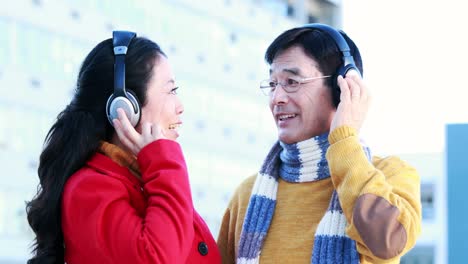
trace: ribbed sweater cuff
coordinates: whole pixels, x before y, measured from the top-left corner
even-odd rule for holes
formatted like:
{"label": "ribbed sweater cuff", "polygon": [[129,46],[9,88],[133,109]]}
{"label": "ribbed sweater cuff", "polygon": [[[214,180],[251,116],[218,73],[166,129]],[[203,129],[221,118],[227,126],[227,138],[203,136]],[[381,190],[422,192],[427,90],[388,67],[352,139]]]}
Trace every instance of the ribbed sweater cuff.
{"label": "ribbed sweater cuff", "polygon": [[331,132],[328,137],[329,143],[332,144],[333,144],[339,141],[352,136],[356,136],[357,135],[357,131],[353,127],[347,126],[341,126],[331,131]]}

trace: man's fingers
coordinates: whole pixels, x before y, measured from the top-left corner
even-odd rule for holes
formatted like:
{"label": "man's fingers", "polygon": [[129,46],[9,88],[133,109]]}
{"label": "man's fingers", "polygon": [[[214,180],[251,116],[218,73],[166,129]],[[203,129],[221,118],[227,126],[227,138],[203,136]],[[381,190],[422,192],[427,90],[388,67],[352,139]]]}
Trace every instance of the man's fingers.
{"label": "man's fingers", "polygon": [[354,76],[353,74],[352,78],[356,84],[360,87],[361,101],[367,101],[369,98],[369,92],[366,85],[363,80],[358,76]]}
{"label": "man's fingers", "polygon": [[345,81],[346,81],[349,87],[350,87],[351,97],[353,101],[360,100],[361,96],[361,88],[356,82],[353,77],[354,76],[348,76],[350,77],[346,77]]}
{"label": "man's fingers", "polygon": [[340,100],[341,102],[345,101],[349,101],[350,99],[350,93],[349,89],[348,84],[341,75],[339,76],[338,77],[338,84],[341,91],[340,96]]}

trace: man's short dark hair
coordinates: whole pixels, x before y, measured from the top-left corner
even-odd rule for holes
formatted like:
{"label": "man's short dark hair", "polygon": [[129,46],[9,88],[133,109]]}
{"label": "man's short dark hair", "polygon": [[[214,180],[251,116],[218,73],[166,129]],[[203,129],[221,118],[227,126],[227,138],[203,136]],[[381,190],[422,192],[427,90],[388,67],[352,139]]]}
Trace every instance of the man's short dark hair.
{"label": "man's short dark hair", "polygon": [[[326,79],[326,85],[332,89],[338,89],[336,82],[338,68],[343,65],[342,55],[334,40],[326,33],[317,29],[311,28],[294,28],[284,32],[275,39],[269,46],[265,54],[265,59],[268,64],[272,64],[273,60],[284,51],[294,46],[302,47],[306,55],[318,62],[319,69],[323,75],[332,75],[332,78]],[[355,64],[363,75],[362,59],[359,50],[355,44],[346,34],[342,33],[342,35],[348,44],[351,54],[354,58]],[[339,101],[339,98],[333,98],[334,102]]]}

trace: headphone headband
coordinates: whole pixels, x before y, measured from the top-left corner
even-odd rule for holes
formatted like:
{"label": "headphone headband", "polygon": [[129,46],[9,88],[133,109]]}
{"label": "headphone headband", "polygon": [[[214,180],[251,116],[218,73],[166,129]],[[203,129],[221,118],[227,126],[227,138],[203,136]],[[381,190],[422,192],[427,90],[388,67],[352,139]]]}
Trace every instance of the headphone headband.
{"label": "headphone headband", "polygon": [[340,102],[340,89],[337,82],[337,77],[341,75],[341,76],[345,77],[347,72],[351,70],[355,70],[358,74],[362,76],[362,74],[356,66],[349,45],[344,37],[345,33],[330,26],[323,24],[315,23],[307,24],[296,29],[309,29],[321,31],[333,39],[333,41],[338,49],[339,49],[342,56],[342,65],[338,67],[332,78],[331,83],[332,99],[336,108]]}
{"label": "headphone headband", "polygon": [[125,57],[129,46],[132,40],[136,37],[136,33],[127,31],[113,31],[113,48],[115,57],[114,70],[114,96],[120,96],[127,97],[126,93],[125,82]]}
{"label": "headphone headband", "polygon": [[134,127],[138,125],[141,116],[140,105],[137,96],[131,91],[133,90],[126,91],[125,82],[126,69],[125,64],[125,58],[131,41],[136,37],[136,33],[127,31],[113,31],[113,40],[114,62],[114,92],[109,97],[106,104],[106,114],[111,125],[113,125],[113,119],[118,118],[117,108],[122,108],[126,114],[130,122]]}
{"label": "headphone headband", "polygon": [[329,36],[334,40],[334,42],[340,51],[342,55],[344,66],[351,64],[355,64],[353,56],[351,54],[349,46],[344,38],[341,33],[341,29],[340,31],[330,26],[324,24],[316,23],[310,23],[312,24],[307,24],[301,27],[301,28],[305,28],[316,29],[327,34]]}

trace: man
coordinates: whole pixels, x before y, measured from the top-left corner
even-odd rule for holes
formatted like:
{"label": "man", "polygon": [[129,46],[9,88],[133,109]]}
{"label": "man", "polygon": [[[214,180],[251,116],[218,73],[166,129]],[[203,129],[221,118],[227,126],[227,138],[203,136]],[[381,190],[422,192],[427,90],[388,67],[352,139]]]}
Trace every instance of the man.
{"label": "man", "polygon": [[223,218],[218,241],[224,263],[399,263],[400,257],[413,247],[421,229],[420,179],[416,170],[396,157],[372,157],[369,148],[363,144],[359,137],[359,131],[364,121],[370,100],[367,88],[361,77],[363,71],[360,53],[353,41],[342,32],[321,24],[311,24],[286,31],[276,38],[266,51],[265,58],[270,66],[270,78],[261,83],[261,88],[270,98],[269,105],[277,127],[279,140],[270,151],[258,174],[245,180],[234,193]]}

